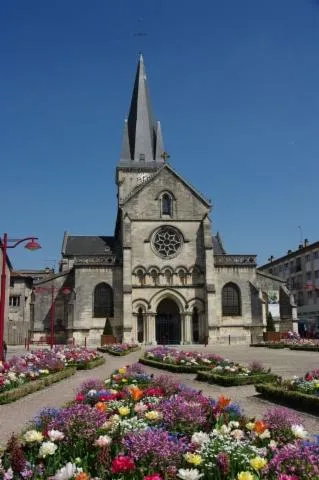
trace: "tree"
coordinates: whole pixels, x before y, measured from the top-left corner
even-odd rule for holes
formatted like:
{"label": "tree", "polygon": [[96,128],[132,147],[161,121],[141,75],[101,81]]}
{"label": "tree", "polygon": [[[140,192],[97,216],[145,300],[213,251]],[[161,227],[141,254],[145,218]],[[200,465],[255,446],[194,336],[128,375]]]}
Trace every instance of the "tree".
{"label": "tree", "polygon": [[113,332],[111,324],[109,319],[107,316],[105,323],[103,334],[104,335],[113,335]]}
{"label": "tree", "polygon": [[274,332],[276,331],[274,321],[271,312],[268,312],[267,319],[267,332]]}

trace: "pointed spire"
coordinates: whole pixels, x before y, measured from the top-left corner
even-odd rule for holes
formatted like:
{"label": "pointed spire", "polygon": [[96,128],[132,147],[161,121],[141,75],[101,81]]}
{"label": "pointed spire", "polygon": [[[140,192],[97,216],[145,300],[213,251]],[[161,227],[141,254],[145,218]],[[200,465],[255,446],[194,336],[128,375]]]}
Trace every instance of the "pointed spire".
{"label": "pointed spire", "polygon": [[164,160],[159,157],[164,150],[160,124],[155,125],[153,118],[149,96],[143,56],[140,54],[134,85],[130,107],[128,118],[124,131],[121,159],[120,164],[128,163],[132,166],[151,166],[151,164],[162,164]]}
{"label": "pointed spire", "polygon": [[162,133],[161,126],[160,122],[158,120],[157,124],[156,135],[156,149],[155,160],[158,162],[164,163],[163,154],[165,151],[164,146]]}
{"label": "pointed spire", "polygon": [[128,122],[126,118],[123,131],[123,133],[122,148],[120,160],[122,161],[126,161],[126,162],[131,160],[130,148],[128,130]]}

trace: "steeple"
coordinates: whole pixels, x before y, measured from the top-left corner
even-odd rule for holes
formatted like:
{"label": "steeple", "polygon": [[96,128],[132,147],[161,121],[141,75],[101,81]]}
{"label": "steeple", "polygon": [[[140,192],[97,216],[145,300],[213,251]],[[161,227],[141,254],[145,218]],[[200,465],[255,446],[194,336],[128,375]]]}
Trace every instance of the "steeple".
{"label": "steeple", "polygon": [[135,166],[140,168],[149,167],[154,167],[162,165],[164,161],[161,156],[164,151],[163,139],[159,122],[155,123],[153,119],[148,90],[147,80],[144,63],[143,56],[140,54],[132,96],[128,118],[125,122],[120,165],[133,167]]}

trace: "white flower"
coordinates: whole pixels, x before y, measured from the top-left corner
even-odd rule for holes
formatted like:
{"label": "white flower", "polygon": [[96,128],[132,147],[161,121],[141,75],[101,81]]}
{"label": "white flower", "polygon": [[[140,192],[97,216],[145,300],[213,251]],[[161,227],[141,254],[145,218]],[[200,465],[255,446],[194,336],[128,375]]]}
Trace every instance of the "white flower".
{"label": "white flower", "polygon": [[304,429],[303,425],[292,425],[291,428],[291,430],[293,434],[296,438],[303,439],[307,438],[308,434],[308,432]]}
{"label": "white flower", "polygon": [[197,445],[201,445],[208,441],[209,440],[209,436],[207,433],[201,432],[196,432],[192,435],[191,440],[191,442]]}
{"label": "white flower", "polygon": [[70,462],[69,461],[66,465],[56,472],[54,476],[53,475],[53,480],[67,480],[71,479],[74,475],[76,471],[76,466]]}
{"label": "white flower", "polygon": [[65,435],[61,432],[57,430],[51,429],[53,430],[48,431],[48,436],[49,438],[52,442],[56,441],[61,440],[63,439]]}
{"label": "white flower", "polygon": [[42,433],[36,430],[29,430],[23,435],[23,439],[28,443],[37,442],[42,442],[43,438],[43,437]]}
{"label": "white flower", "polygon": [[262,431],[262,433],[258,435],[260,439],[264,439],[272,437],[271,436],[270,431],[267,429],[265,429],[263,433]]}
{"label": "white flower", "polygon": [[200,473],[198,469],[179,469],[177,474],[177,478],[178,477],[183,480],[197,480],[204,476]]}
{"label": "white flower", "polygon": [[220,433],[224,434],[228,434],[230,432],[230,428],[227,425],[223,424],[220,428],[220,430],[219,428]]}
{"label": "white flower", "polygon": [[51,455],[53,455],[57,449],[58,448],[57,445],[50,441],[47,441],[43,443],[42,444],[39,451],[39,457],[42,458],[46,458],[46,456]]}
{"label": "white flower", "polygon": [[239,428],[239,422],[237,421],[230,421],[228,424],[229,427],[232,428]]}
{"label": "white flower", "polygon": [[88,391],[88,396],[93,396],[98,392],[94,389],[92,389]]}
{"label": "white flower", "polygon": [[13,479],[13,471],[11,467],[8,467],[10,468],[6,471],[8,472],[5,472],[5,476],[3,478],[7,479],[5,480],[9,480]]}
{"label": "white flower", "polygon": [[269,443],[269,447],[271,450],[275,450],[277,446],[277,442],[273,440],[272,439]]}
{"label": "white flower", "polygon": [[110,445],[111,441],[112,443],[112,438],[110,436],[106,435],[100,435],[98,439],[94,442],[96,446],[102,447]]}
{"label": "white flower", "polygon": [[233,429],[235,430],[231,431],[231,436],[237,440],[239,440],[243,438],[244,436],[244,432],[242,430],[238,429]]}

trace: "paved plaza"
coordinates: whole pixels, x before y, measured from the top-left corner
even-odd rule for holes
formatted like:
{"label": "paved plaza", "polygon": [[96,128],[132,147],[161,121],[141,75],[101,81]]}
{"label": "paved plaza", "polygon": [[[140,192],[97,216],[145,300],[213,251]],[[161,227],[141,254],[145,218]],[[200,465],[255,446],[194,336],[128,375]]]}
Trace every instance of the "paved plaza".
{"label": "paved plaza", "polygon": [[[85,379],[92,378],[106,379],[113,370],[121,366],[136,362],[141,354],[140,350],[125,357],[116,357],[105,355],[106,360],[105,364],[92,370],[84,371],[79,371],[73,376],[49,387],[27,396],[13,403],[0,406],[0,443],[4,444],[12,432],[19,433],[31,418],[35,416],[38,411],[45,406],[58,407],[73,399],[76,390]],[[295,375],[300,376],[310,369],[318,368],[319,352],[297,352],[287,349],[277,350],[262,348],[254,348],[247,346],[221,346],[215,345],[206,347],[192,346],[180,347],[186,350],[199,350],[211,353],[213,352],[242,363],[249,363],[253,360],[257,359],[267,367],[271,368],[273,372],[286,378],[290,378]],[[227,387],[215,386],[194,380],[195,374],[170,374],[183,383],[191,387],[202,390],[204,394],[215,398],[222,394],[239,403],[245,414],[249,416],[261,416],[265,410],[275,405],[258,397],[253,386]],[[302,421],[309,432],[314,434],[319,432],[319,417],[304,413],[300,413]],[[167,372],[145,366],[144,369],[157,375],[167,374]],[[9,348],[8,355],[23,353],[23,348]]]}

